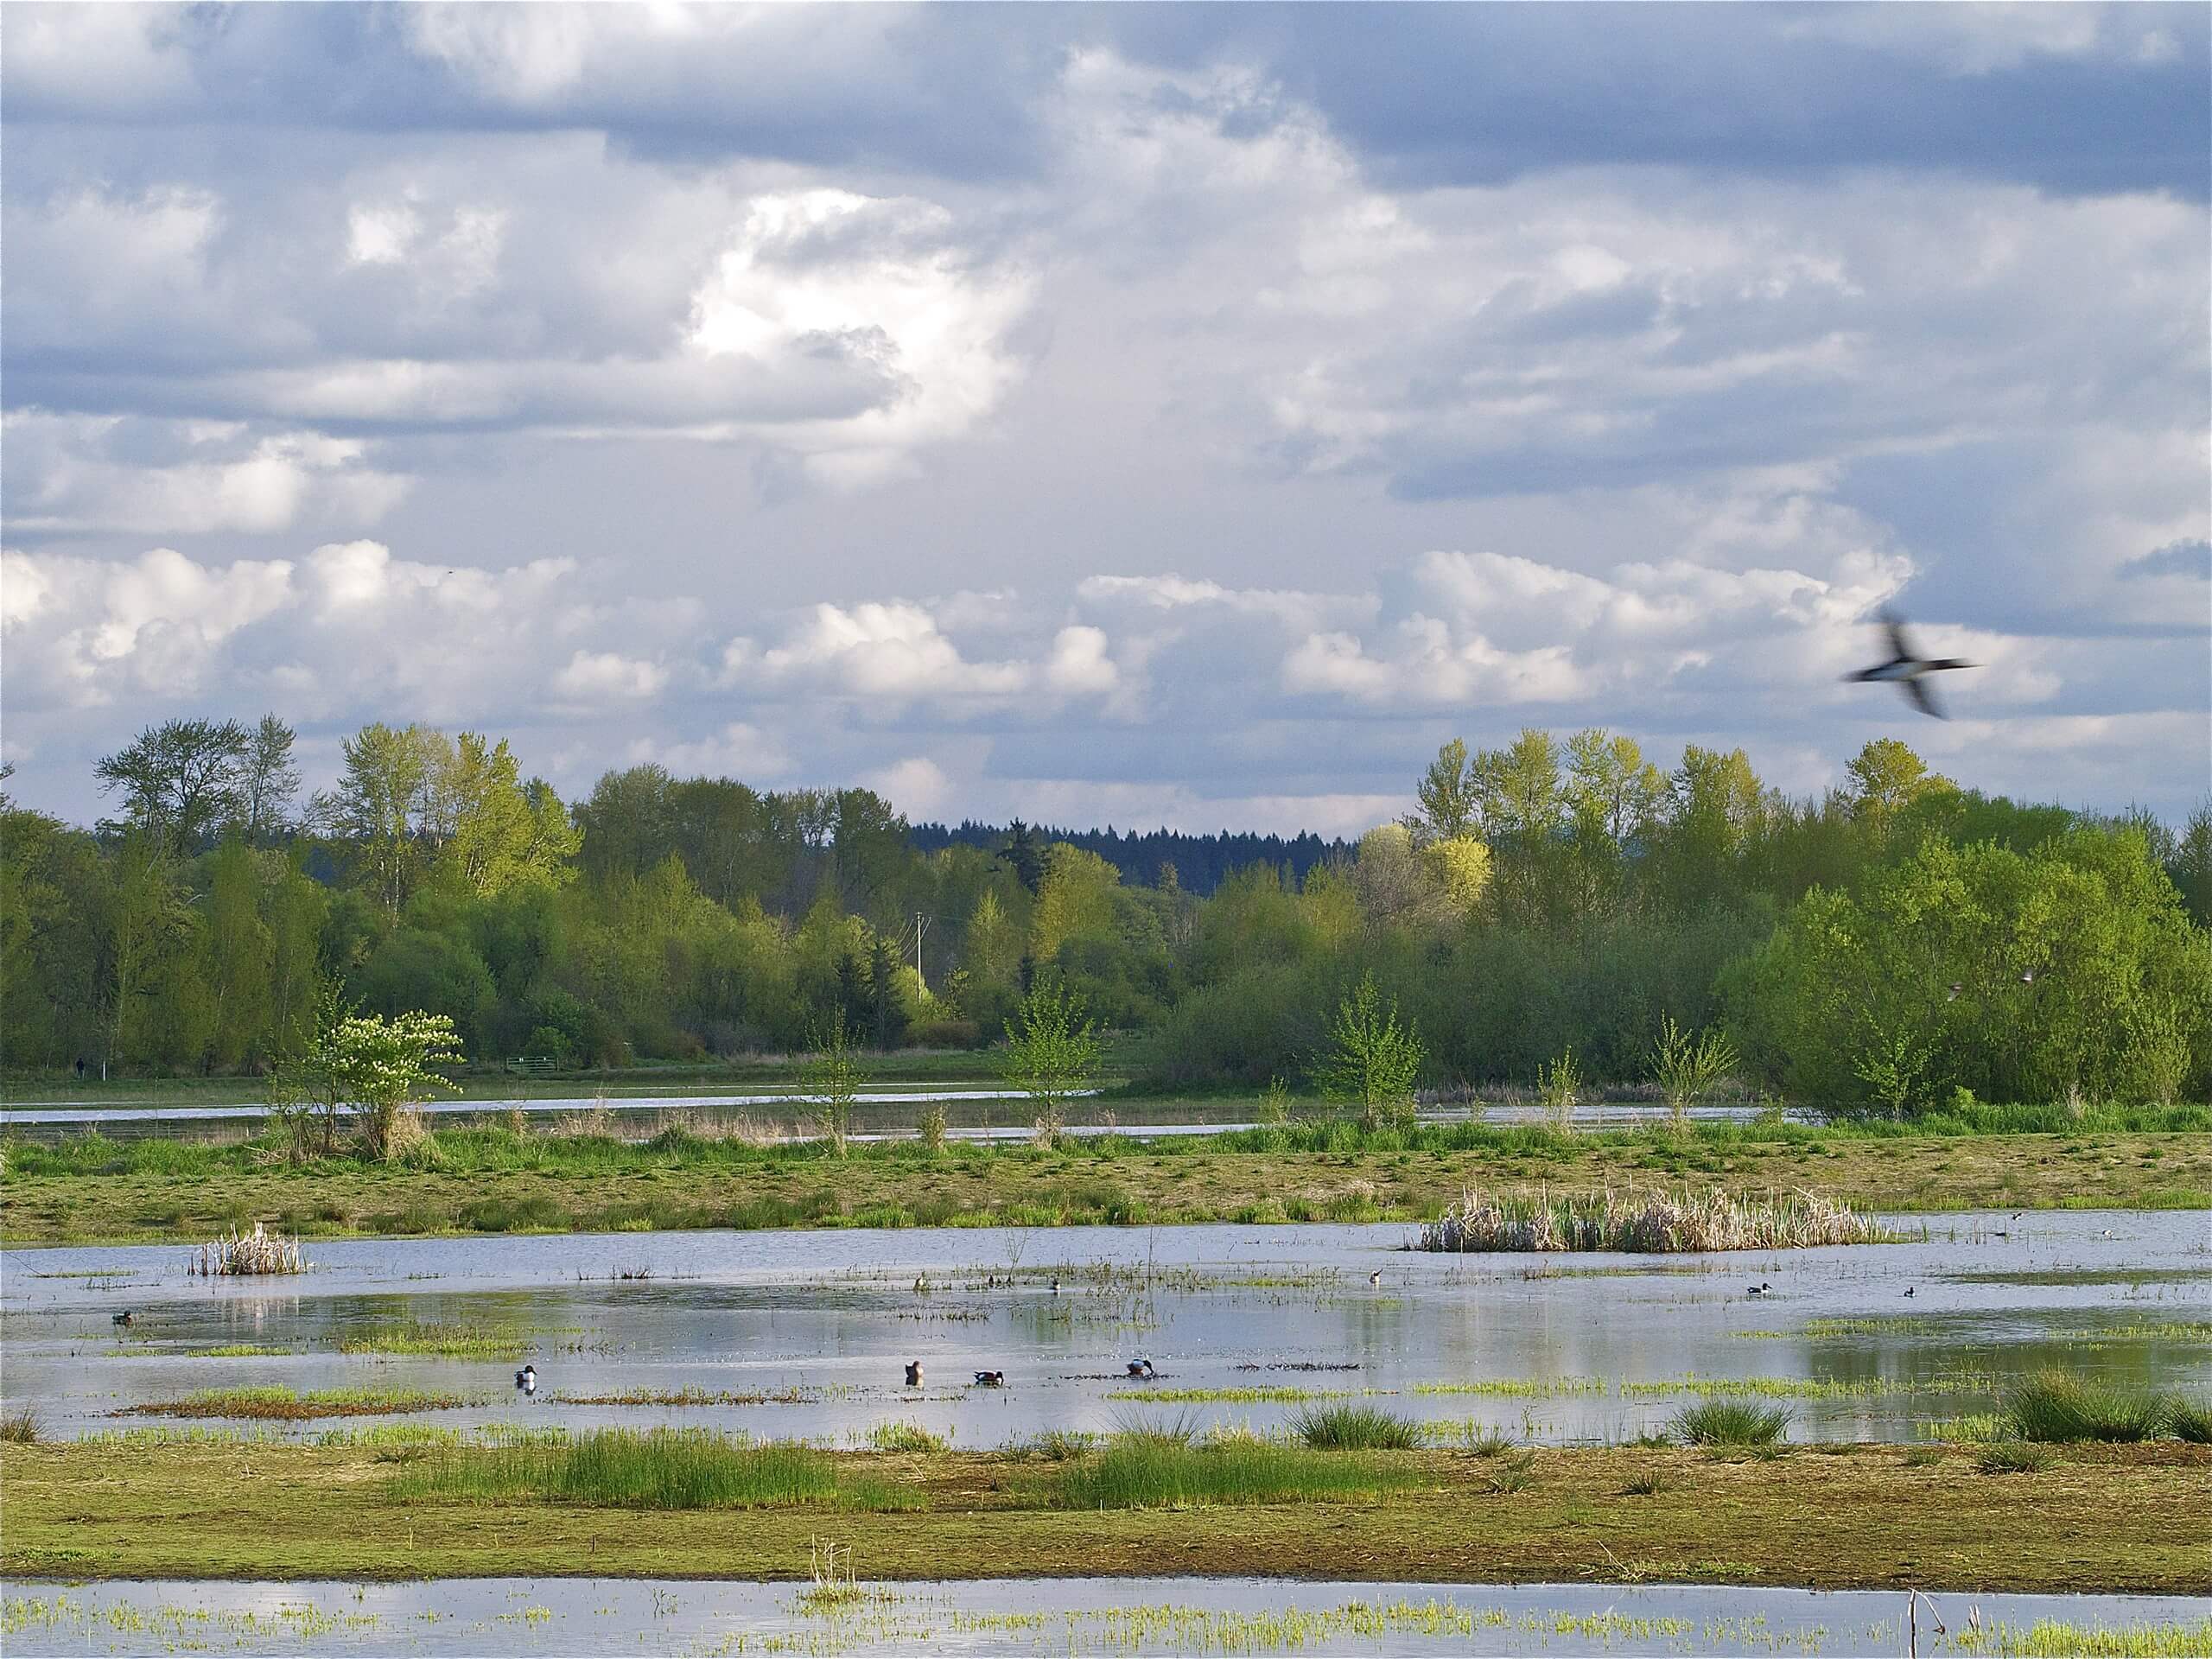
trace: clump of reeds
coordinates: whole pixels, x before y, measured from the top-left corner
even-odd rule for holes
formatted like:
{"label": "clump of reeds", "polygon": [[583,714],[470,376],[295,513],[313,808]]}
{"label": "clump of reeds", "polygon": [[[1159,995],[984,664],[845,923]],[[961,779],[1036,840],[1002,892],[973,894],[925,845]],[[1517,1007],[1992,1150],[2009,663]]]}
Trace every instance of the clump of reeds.
{"label": "clump of reeds", "polygon": [[1738,1197],[1716,1187],[1703,1192],[1574,1194],[1507,1193],[1491,1197],[1471,1186],[1439,1220],[1423,1225],[1416,1248],[1437,1252],[1605,1251],[1630,1253],[1702,1252],[1761,1249],[1787,1249],[1883,1242],[1892,1236],[1876,1222],[1807,1190],[1783,1196]]}
{"label": "clump of reeds", "polygon": [[944,1452],[950,1447],[947,1439],[912,1421],[888,1421],[874,1425],[868,1432],[868,1442],[874,1449],[883,1452],[929,1454]]}
{"label": "clump of reeds", "polygon": [[2169,1425],[2179,1439],[2186,1442],[2201,1445],[2212,1444],[2212,1402],[2176,1395],[2167,1402]]}
{"label": "clump of reeds", "polygon": [[207,1277],[302,1274],[308,1267],[300,1241],[267,1231],[263,1224],[257,1222],[251,1234],[240,1234],[234,1228],[229,1236],[209,1242],[188,1259],[188,1273]]}
{"label": "clump of reeds", "polygon": [[823,1611],[845,1607],[867,1599],[852,1570],[850,1547],[814,1539],[810,1539],[810,1586],[800,1597],[802,1605],[810,1611]]}
{"label": "clump of reeds", "polygon": [[2133,1442],[2158,1438],[2169,1425],[2170,1404],[2154,1395],[2132,1393],[2115,1387],[2097,1385],[2059,1371],[2044,1371],[2010,1389],[2004,1400],[2005,1419],[2021,1440],[2034,1442],[2105,1441]]}
{"label": "clump of reeds", "polygon": [[1976,1467],[1983,1474],[2026,1473],[2039,1472],[2052,1467],[2056,1457],[2047,1446],[2021,1441],[2005,1441],[1986,1446],[1977,1456]]}
{"label": "clump of reeds", "polygon": [[426,1461],[400,1478],[402,1494],[483,1499],[533,1498],[614,1507],[671,1510],[784,1507],[810,1504],[875,1510],[911,1507],[920,1500],[877,1480],[841,1478],[836,1459],[819,1450],[787,1443],[746,1444],[703,1430],[661,1429],[646,1431],[601,1430],[566,1441],[454,1449]]}
{"label": "clump of reeds", "polygon": [[1671,1431],[1687,1445],[1765,1447],[1779,1442],[1791,1419],[1789,1409],[1782,1407],[1765,1407],[1738,1400],[1708,1400],[1684,1408],[1670,1421]]}
{"label": "clump of reeds", "polygon": [[41,1438],[43,1425],[35,1408],[26,1406],[0,1417],[0,1443],[26,1445],[37,1444]]}
{"label": "clump of reeds", "polygon": [[1410,1450],[1421,1446],[1423,1436],[1419,1424],[1371,1406],[1348,1403],[1306,1407],[1292,1414],[1287,1424],[1291,1432],[1310,1446],[1335,1449]]}

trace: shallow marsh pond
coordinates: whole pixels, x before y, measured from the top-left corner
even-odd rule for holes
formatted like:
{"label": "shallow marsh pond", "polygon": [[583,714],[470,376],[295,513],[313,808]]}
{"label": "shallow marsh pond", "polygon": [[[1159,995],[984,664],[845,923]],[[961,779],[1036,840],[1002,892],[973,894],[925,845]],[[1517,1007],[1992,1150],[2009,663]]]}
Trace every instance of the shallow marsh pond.
{"label": "shallow marsh pond", "polygon": [[[482,1579],[390,1584],[116,1582],[77,1587],[1,1583],[0,1637],[10,1655],[140,1653],[186,1645],[197,1652],[392,1654],[754,1653],[1115,1654],[1859,1654],[1904,1652],[1908,1639],[1906,1598],[1900,1592],[1678,1586],[1486,1586],[1174,1579],[993,1580],[867,1586],[840,1603],[813,1597],[805,1586],[697,1581]],[[2069,1652],[2091,1630],[2133,1632],[2144,1640],[2113,1651],[2170,1654],[2212,1652],[2207,1604],[2191,1598],[2007,1596],[1923,1598],[1916,1610],[1920,1652]]]}
{"label": "shallow marsh pond", "polygon": [[[502,1421],[573,1428],[669,1423],[855,1446],[884,1422],[915,1423],[982,1449],[1051,1429],[1107,1430],[1135,1415],[1272,1428],[1311,1397],[1363,1397],[1398,1414],[1553,1441],[1624,1439],[1660,1424],[1701,1390],[1745,1386],[1788,1402],[1796,1439],[1913,1439],[1939,1421],[1989,1409],[2003,1381],[2055,1363],[2151,1387],[2212,1394],[2212,1221],[2202,1212],[2072,1212],[1896,1218],[1910,1243],[1690,1256],[1408,1254],[1404,1224],[673,1233],[310,1242],[308,1274],[283,1280],[199,1281],[179,1246],[16,1249],[0,1255],[0,1328],[7,1406],[31,1405],[56,1439],[165,1421],[115,1414],[215,1388],[416,1390],[470,1402],[407,1419],[461,1430]],[[403,1351],[425,1337],[465,1336],[459,1355]],[[255,1424],[256,1432],[310,1437],[340,1422]],[[526,1358],[541,1379],[535,1402],[517,1397],[512,1374]],[[1004,1389],[968,1387],[976,1370],[1004,1371]],[[902,1387],[904,1363],[919,1359],[925,1386]],[[1126,1366],[1146,1358],[1157,1376],[1135,1382]]]}

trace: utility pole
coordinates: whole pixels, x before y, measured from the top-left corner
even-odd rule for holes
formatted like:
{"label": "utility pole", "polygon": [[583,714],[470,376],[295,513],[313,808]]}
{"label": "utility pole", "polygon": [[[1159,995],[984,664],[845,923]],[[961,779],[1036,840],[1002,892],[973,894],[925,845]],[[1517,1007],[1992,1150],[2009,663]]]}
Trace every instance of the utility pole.
{"label": "utility pole", "polygon": [[921,979],[925,994],[927,990],[926,981],[923,972],[923,939],[932,919],[918,911],[914,918],[915,934],[914,942],[915,963],[918,977]]}

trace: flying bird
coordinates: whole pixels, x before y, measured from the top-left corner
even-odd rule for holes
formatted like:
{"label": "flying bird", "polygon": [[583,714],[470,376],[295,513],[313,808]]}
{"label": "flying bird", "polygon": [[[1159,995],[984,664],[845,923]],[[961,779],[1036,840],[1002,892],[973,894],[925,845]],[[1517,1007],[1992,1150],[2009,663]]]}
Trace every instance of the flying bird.
{"label": "flying bird", "polygon": [[1980,666],[1962,659],[1919,658],[1908,641],[1902,619],[1886,609],[1878,614],[1887,635],[1891,654],[1886,661],[1844,677],[1850,682],[1883,682],[1897,683],[1921,712],[1939,718],[1946,718],[1925,679],[1936,671]]}

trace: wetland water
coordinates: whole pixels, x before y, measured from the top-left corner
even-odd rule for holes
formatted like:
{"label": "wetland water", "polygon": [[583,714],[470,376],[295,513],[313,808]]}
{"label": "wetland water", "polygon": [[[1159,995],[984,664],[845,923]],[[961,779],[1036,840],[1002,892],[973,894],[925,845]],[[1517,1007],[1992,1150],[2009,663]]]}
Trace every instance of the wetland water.
{"label": "wetland water", "polygon": [[[6,1582],[0,1635],[10,1655],[158,1652],[188,1644],[195,1650],[255,1653],[548,1655],[630,1651],[700,1656],[741,1653],[1170,1654],[1833,1654],[1902,1653],[1908,1640],[1903,1593],[1691,1586],[1485,1586],[1177,1579],[988,1580],[868,1586],[842,1606],[825,1606],[798,1585],[655,1580],[480,1579],[405,1583],[128,1581],[77,1587]],[[2002,1638],[2051,1621],[2075,1630],[2193,1630],[2202,1651],[2209,1604],[2195,1598],[1996,1596],[1923,1599],[1918,1609],[1920,1651],[2003,1652]]]}
{"label": "wetland water", "polygon": [[[1551,1442],[1628,1439],[1732,1380],[1788,1401],[1794,1439],[1915,1439],[1940,1420],[1989,1410],[2002,1382],[2052,1363],[2161,1389],[2212,1390],[2212,1225],[2202,1213],[2073,1211],[1897,1219],[1914,1243],[1674,1257],[1413,1254],[1405,1224],[666,1233],[310,1242],[311,1272],[296,1278],[210,1281],[188,1277],[181,1246],[17,1249],[0,1255],[0,1326],[6,1406],[35,1408],[48,1437],[64,1438],[166,1421],[116,1414],[219,1387],[409,1389],[465,1399],[465,1406],[397,1419],[451,1428],[683,1425],[853,1446],[885,1421],[914,1422],[978,1450],[1050,1429],[1106,1430],[1135,1414],[1273,1428],[1312,1395],[1364,1395],[1389,1411]],[[470,1358],[376,1351],[395,1332],[457,1326],[488,1338]],[[252,1424],[255,1432],[307,1438],[344,1423]],[[542,1380],[535,1402],[517,1398],[512,1376],[527,1357]],[[1005,1371],[1003,1389],[964,1387],[977,1370]],[[900,1386],[908,1359],[925,1363],[925,1387]],[[1158,1372],[1149,1383],[1123,1375],[1141,1357]],[[688,1389],[713,1403],[670,1402]]]}

